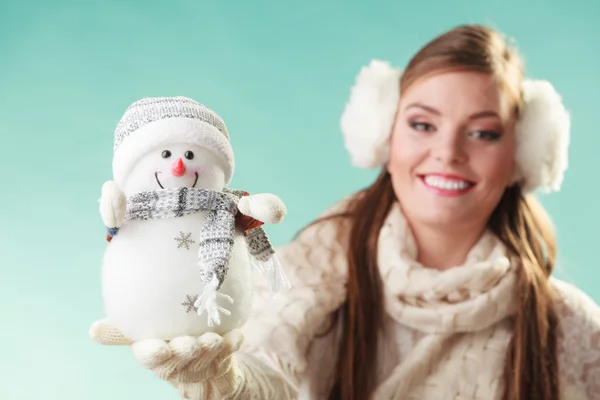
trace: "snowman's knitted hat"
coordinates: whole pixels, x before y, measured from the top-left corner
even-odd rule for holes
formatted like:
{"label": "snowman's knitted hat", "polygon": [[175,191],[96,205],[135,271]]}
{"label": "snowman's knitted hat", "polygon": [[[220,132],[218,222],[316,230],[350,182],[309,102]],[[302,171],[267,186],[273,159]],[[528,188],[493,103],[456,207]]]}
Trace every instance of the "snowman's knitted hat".
{"label": "snowman's knitted hat", "polygon": [[113,175],[116,182],[120,185],[140,157],[155,148],[175,143],[183,143],[194,144],[214,152],[224,163],[226,185],[231,181],[234,169],[234,157],[226,125],[220,116],[210,109],[190,98],[179,96],[175,97],[152,97],[140,99],[129,106],[118,123],[114,133]]}

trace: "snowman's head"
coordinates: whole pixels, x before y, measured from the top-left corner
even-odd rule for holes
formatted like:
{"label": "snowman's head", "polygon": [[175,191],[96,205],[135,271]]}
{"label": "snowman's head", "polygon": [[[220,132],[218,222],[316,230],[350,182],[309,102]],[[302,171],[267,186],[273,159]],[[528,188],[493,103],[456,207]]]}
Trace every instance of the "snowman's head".
{"label": "snowman's head", "polygon": [[184,187],[221,190],[230,183],[234,169],[234,160],[227,130],[223,121],[216,113],[191,99],[182,97],[144,98],[132,104],[126,111],[116,128],[113,164],[113,173],[115,181],[128,196],[139,191]]}
{"label": "snowman's head", "polygon": [[221,190],[225,187],[225,167],[219,157],[212,151],[195,144],[188,144],[177,143],[154,148],[139,158],[122,184],[122,189],[127,196],[140,191],[185,187]]}

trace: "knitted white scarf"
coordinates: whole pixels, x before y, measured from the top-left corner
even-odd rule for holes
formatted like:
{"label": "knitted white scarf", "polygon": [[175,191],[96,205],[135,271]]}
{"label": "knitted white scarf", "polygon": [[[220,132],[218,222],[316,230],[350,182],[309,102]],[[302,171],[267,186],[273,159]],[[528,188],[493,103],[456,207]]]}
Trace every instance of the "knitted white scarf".
{"label": "knitted white scarf", "polygon": [[[506,248],[492,233],[486,233],[472,249],[463,265],[441,271],[424,267],[416,261],[417,247],[400,207],[397,203],[392,209],[380,234],[379,243],[379,265],[382,278],[385,283],[385,299],[388,313],[399,323],[425,333],[424,337],[381,385],[375,395],[374,399],[394,400],[420,398],[461,398],[460,393],[479,393],[466,398],[483,398],[494,400],[500,392],[504,355],[511,335],[505,320],[514,310],[515,262],[508,261]],[[464,377],[465,358],[480,360],[483,368],[490,371],[488,388],[482,388],[480,383]],[[471,349],[466,356],[465,348]]]}

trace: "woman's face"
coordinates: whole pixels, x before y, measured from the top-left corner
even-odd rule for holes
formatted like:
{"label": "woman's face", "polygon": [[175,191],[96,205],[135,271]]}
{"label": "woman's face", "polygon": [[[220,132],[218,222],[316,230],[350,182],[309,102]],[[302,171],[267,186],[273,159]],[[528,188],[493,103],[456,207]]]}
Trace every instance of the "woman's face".
{"label": "woman's face", "polygon": [[504,124],[501,118],[502,99],[496,85],[490,76],[476,72],[454,71],[432,75],[418,81],[402,94],[391,140],[391,151],[388,170],[391,175],[395,192],[409,221],[413,224],[427,225],[436,229],[482,229],[500,200],[510,181],[514,165],[515,135],[513,123]]}

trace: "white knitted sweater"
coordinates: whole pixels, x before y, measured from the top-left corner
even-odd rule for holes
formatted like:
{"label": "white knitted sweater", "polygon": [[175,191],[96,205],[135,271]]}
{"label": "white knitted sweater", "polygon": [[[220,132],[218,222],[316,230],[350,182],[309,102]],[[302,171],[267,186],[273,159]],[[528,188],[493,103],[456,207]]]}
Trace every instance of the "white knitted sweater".
{"label": "white knitted sweater", "polygon": [[[386,221],[379,240],[379,265],[385,288],[387,317],[386,333],[379,350],[378,388],[372,400],[427,400],[498,400],[503,392],[503,366],[511,331],[509,318],[515,307],[513,292],[515,264],[507,260],[504,246],[491,234],[485,234],[470,253],[464,265],[442,271],[425,268],[415,261],[416,247],[399,206],[395,205]],[[317,337],[327,326],[332,313],[342,304],[346,296],[345,229],[331,221],[310,227],[294,241],[278,250],[293,287],[290,292],[273,299],[264,285],[255,298],[253,314],[244,329],[246,343],[238,355],[246,379],[237,398],[324,400],[330,388],[336,358],[337,336],[335,331],[323,337]],[[567,400],[600,399],[600,307],[575,287],[553,278],[552,282],[563,298],[557,305],[560,314],[559,355],[562,399]]]}

